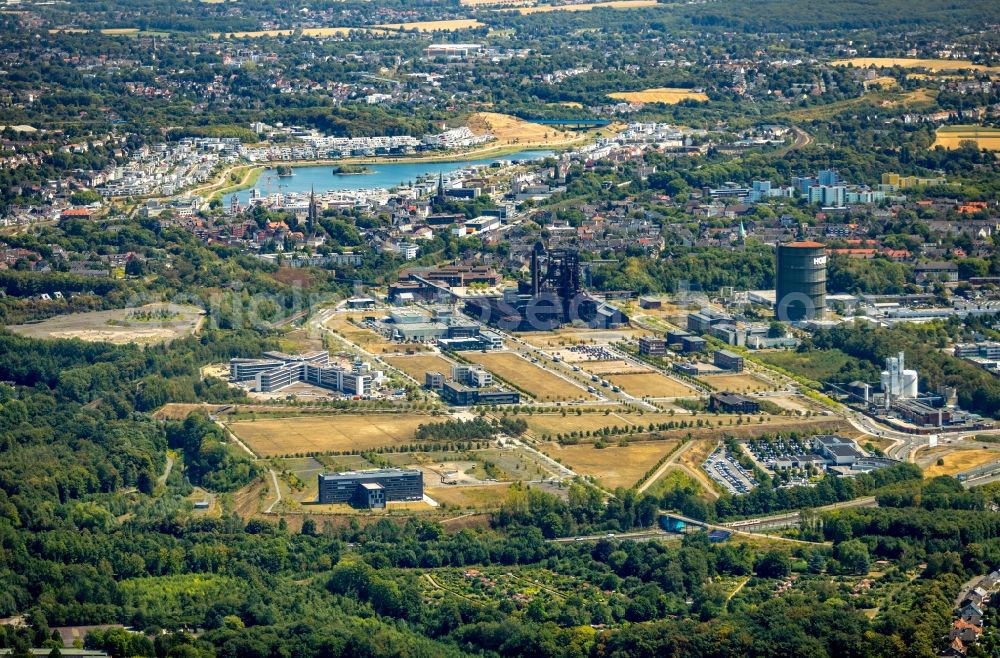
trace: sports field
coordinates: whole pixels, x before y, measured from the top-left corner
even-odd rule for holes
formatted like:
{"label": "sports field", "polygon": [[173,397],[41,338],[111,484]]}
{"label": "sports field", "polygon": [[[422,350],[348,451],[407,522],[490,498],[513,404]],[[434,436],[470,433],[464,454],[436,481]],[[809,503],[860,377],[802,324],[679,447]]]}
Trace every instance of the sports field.
{"label": "sports field", "polygon": [[937,129],[935,140],[931,148],[941,146],[947,149],[958,149],[963,142],[970,141],[976,142],[978,148],[993,151],[1000,151],[1000,129],[988,127],[968,126],[945,126]]}
{"label": "sports field", "polygon": [[490,352],[486,353],[471,353],[466,356],[470,360],[487,368],[499,378],[520,388],[537,400],[543,402],[564,401],[593,398],[587,391],[552,373],[542,369],[523,358],[511,352]]}
{"label": "sports field", "polygon": [[684,100],[709,101],[707,95],[702,92],[693,92],[689,89],[675,88],[652,88],[640,91],[608,93],[609,97],[619,100],[623,100],[632,103],[646,103],[675,104]]}
{"label": "sports field", "polygon": [[420,424],[432,422],[433,418],[423,415],[383,414],[358,416],[340,415],[277,418],[265,418],[229,424],[229,429],[257,454],[263,457],[288,456],[303,453],[355,452],[372,449],[402,445],[412,442],[417,428]]}
{"label": "sports field", "polygon": [[656,372],[609,375],[605,378],[613,384],[620,386],[625,392],[638,397],[650,397],[657,398],[691,396],[696,394],[695,390],[684,384]]}
{"label": "sports field", "polygon": [[404,372],[423,384],[425,380],[425,374],[429,371],[437,371],[449,378],[453,363],[437,355],[406,355],[404,356],[388,356],[383,359],[392,366]]}
{"label": "sports field", "polygon": [[958,70],[969,69],[985,71],[997,69],[978,64],[974,64],[968,60],[907,58],[871,57],[858,57],[856,58],[836,60],[830,63],[834,66],[853,66],[859,68],[867,68],[871,67],[880,68],[902,67],[907,68],[923,68],[933,71]]}
{"label": "sports field", "polygon": [[605,488],[631,487],[664,456],[669,454],[680,444],[676,439],[663,441],[645,441],[632,443],[626,446],[610,445],[602,449],[595,448],[593,444],[583,444],[564,446],[549,444],[543,447],[545,453],[582,475],[593,475]]}

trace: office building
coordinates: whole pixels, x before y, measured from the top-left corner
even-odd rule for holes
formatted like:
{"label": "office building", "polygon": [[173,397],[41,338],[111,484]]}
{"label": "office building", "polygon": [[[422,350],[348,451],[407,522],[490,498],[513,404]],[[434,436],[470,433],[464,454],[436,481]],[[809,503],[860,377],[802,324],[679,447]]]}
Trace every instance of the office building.
{"label": "office building", "polygon": [[728,350],[719,350],[714,353],[714,365],[725,370],[733,372],[742,372],[744,368],[744,358],[740,355]]}
{"label": "office building", "polygon": [[666,339],[646,336],[639,338],[639,350],[640,354],[648,356],[665,356],[667,349],[667,344]]}
{"label": "office building", "polygon": [[423,497],[423,473],[418,469],[374,469],[372,470],[352,471],[330,474],[322,474],[318,475],[319,504],[348,503],[360,508],[384,508],[387,502],[396,501],[420,501]]}

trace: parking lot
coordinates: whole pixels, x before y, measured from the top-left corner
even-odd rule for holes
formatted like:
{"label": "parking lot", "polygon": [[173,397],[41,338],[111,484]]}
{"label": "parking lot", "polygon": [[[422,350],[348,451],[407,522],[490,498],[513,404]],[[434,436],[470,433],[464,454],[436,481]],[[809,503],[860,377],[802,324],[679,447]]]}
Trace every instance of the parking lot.
{"label": "parking lot", "polygon": [[724,446],[720,446],[709,456],[702,466],[703,470],[715,481],[721,485],[730,493],[734,495],[740,495],[748,493],[757,486],[752,474],[740,465],[736,457]]}

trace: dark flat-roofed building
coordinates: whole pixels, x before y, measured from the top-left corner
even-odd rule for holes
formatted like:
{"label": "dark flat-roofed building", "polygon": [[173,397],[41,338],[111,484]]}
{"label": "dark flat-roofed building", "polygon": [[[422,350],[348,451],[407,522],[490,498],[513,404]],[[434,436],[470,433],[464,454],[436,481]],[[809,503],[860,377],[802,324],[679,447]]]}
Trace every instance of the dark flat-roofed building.
{"label": "dark flat-roofed building", "polygon": [[760,410],[760,405],[758,401],[743,395],[726,392],[711,393],[709,407],[710,411],[720,411],[728,413],[758,413]]}
{"label": "dark flat-roofed building", "polygon": [[389,501],[420,501],[423,497],[423,473],[418,469],[373,469],[318,475],[319,504],[346,503],[363,508],[382,508]]}
{"label": "dark flat-roofed building", "polygon": [[725,370],[736,372],[742,372],[744,368],[744,358],[740,355],[728,350],[719,350],[714,353],[714,365]]}

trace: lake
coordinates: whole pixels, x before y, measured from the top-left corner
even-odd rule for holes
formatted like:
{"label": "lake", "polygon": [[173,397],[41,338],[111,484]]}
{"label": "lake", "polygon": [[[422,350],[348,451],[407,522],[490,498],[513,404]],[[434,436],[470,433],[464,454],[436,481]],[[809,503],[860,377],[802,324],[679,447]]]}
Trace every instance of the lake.
{"label": "lake", "polygon": [[[266,168],[257,181],[256,187],[262,195],[266,194],[269,176],[272,194],[278,192],[278,183],[283,184],[282,193],[306,193],[314,188],[317,193],[363,189],[390,188],[409,183],[424,175],[449,174],[472,165],[480,165],[503,161],[525,161],[538,160],[552,155],[553,151],[541,150],[528,150],[492,158],[445,162],[407,162],[361,165],[372,171],[363,174],[333,175],[333,165],[294,167],[294,176],[278,178],[276,168]],[[250,188],[235,193],[241,204],[249,204]],[[227,194],[226,203],[232,196]]]}

